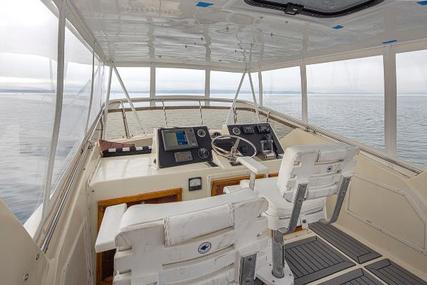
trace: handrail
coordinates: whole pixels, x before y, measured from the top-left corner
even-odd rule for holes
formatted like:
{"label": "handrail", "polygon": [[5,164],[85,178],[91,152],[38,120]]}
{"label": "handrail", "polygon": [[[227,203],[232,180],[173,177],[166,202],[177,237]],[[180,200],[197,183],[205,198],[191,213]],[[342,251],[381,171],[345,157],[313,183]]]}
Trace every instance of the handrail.
{"label": "handrail", "polygon": [[[390,156],[384,152],[367,145],[345,137],[335,133],[305,122],[274,110],[264,106],[259,106],[259,113],[269,119],[293,128],[303,129],[305,131],[315,133],[333,140],[358,147],[361,151],[385,161],[403,168],[417,174],[421,173],[422,170],[405,162]],[[159,96],[148,98],[140,97],[131,99],[134,103],[149,102],[182,101],[197,101],[225,103],[232,103],[234,100],[227,98],[207,98],[203,96],[176,96],[173,95],[169,96]],[[235,102],[241,105],[236,108],[239,110],[245,110],[255,112],[253,102],[239,99]],[[199,106],[167,106],[166,109],[178,109],[199,108]],[[203,106],[204,109],[227,109],[230,107],[224,106]],[[139,111],[152,110],[159,109],[159,107],[137,107],[136,110]],[[121,99],[110,100],[110,104],[116,103],[116,104],[127,100]],[[109,112],[121,111],[121,108],[113,109],[109,108]],[[129,108],[125,108],[126,112],[131,110]]]}

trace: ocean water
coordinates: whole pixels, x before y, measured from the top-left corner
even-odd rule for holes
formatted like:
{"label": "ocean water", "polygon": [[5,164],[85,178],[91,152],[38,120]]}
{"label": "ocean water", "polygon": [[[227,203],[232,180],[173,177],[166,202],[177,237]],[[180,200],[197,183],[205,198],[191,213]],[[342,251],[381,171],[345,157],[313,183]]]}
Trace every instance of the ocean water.
{"label": "ocean water", "polygon": [[[0,158],[0,197],[16,215],[20,221],[25,222],[42,201],[43,193],[42,188],[44,175],[46,168],[47,155],[50,136],[53,105],[52,95],[46,94],[38,94],[13,96],[0,94],[0,150],[2,154]],[[347,94],[332,95],[310,94],[308,99],[309,119],[312,124],[380,149],[384,149],[384,100],[382,96],[376,95],[367,95],[359,96]],[[424,169],[427,159],[427,95],[398,96],[398,154],[400,158]],[[301,100],[299,96],[286,94],[264,94],[264,105],[289,115],[300,118]],[[220,126],[224,120],[224,113],[204,112],[204,122],[211,126]],[[169,113],[170,120],[175,125],[186,125],[189,121],[188,117]],[[120,115],[115,123],[112,115],[110,127],[115,126],[122,128]],[[198,124],[201,116],[195,111],[191,118]],[[233,94],[215,94],[211,97],[232,97]],[[243,94],[238,98],[250,100],[251,96],[247,94]],[[128,120],[132,120],[132,116],[128,115]],[[163,118],[161,113],[159,121]]]}

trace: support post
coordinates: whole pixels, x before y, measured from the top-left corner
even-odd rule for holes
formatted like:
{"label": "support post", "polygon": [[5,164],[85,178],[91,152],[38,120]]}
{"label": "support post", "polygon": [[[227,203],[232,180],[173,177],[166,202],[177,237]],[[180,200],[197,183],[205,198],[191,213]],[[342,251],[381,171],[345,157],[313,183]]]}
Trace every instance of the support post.
{"label": "support post", "polygon": [[153,99],[151,100],[150,101],[150,107],[154,107],[155,106],[155,102],[153,100],[155,99],[156,91],[156,68],[153,66],[151,66],[150,69],[150,99]]}
{"label": "support post", "polygon": [[284,277],[285,256],[284,249],[284,243],[283,238],[285,234],[293,232],[295,230],[299,217],[302,205],[307,189],[307,184],[299,184],[298,186],[293,208],[288,228],[282,228],[272,231],[272,268],[273,266],[272,272],[273,276],[280,279]]}
{"label": "support post", "polygon": [[260,70],[258,73],[259,92],[259,104],[260,106],[264,106],[264,102],[263,101],[264,97],[263,90],[263,80],[262,73]]}
{"label": "support post", "polygon": [[233,114],[234,108],[235,110],[236,101],[240,92],[241,87],[243,83],[246,73],[246,71],[244,71],[242,75],[241,79],[239,83],[238,88],[236,92],[235,96],[233,100],[232,105],[230,108],[226,118],[225,124],[227,124],[231,123],[230,121],[231,117]]}
{"label": "support post", "polygon": [[301,97],[302,103],[302,119],[306,124],[308,121],[308,103],[307,84],[307,80],[306,65],[301,63],[300,68],[301,88],[301,93],[302,99]]}
{"label": "support post", "polygon": [[125,108],[122,100],[121,103],[121,108],[122,118],[125,134],[125,135],[127,139],[131,138],[131,137],[128,125],[126,114]]}
{"label": "support post", "polygon": [[299,184],[298,186],[296,195],[294,199],[292,212],[287,231],[286,233],[290,233],[294,232],[298,223],[298,221],[300,214],[302,206],[306,193],[308,184]]}
{"label": "support post", "polygon": [[252,77],[250,72],[248,72],[248,74],[251,90],[252,95],[253,99],[253,101],[255,109],[256,115],[259,124],[260,120],[258,106],[258,105],[254,88]]}
{"label": "support post", "polygon": [[256,262],[257,256],[258,255],[255,254],[247,256],[241,258],[240,263],[240,272],[239,285],[254,285],[255,283],[255,276]]}
{"label": "support post", "polygon": [[163,98],[162,101],[162,107],[164,118],[165,126],[168,127],[168,122],[166,110],[165,104]]}
{"label": "support post", "polygon": [[286,230],[286,229],[282,228],[281,229],[273,230],[272,233],[272,275],[276,278],[280,279],[284,277],[285,273],[284,272],[285,261],[284,246],[284,234]]}
{"label": "support post", "polygon": [[205,71],[205,97],[207,100],[205,102],[205,106],[210,106],[210,100],[209,102],[210,94],[210,70],[208,67]]}
{"label": "support post", "polygon": [[90,95],[89,108],[88,108],[86,124],[85,131],[84,133],[86,134],[88,129],[89,129],[90,119],[91,111],[93,103],[94,88],[95,72],[95,52],[93,48],[92,50],[92,67],[91,86],[91,91]]}
{"label": "support post", "polygon": [[52,179],[56,153],[59,136],[60,126],[61,120],[63,99],[64,83],[64,75],[65,73],[64,68],[65,28],[66,23],[65,14],[66,5],[65,2],[61,2],[59,9],[58,24],[58,40],[57,73],[57,83],[55,107],[54,123],[53,127],[51,140],[49,150],[46,174],[44,178],[43,188],[44,192],[42,214],[42,220],[44,220],[47,216],[50,203],[50,198]]}
{"label": "support post", "polygon": [[106,100],[104,106],[104,114],[103,119],[104,123],[103,124],[104,128],[103,129],[102,138],[105,139],[106,132],[107,128],[107,121],[109,106],[110,97],[111,91],[112,73],[113,68],[110,64],[109,70],[108,81]]}
{"label": "support post", "polygon": [[135,117],[137,123],[143,134],[144,133],[145,133],[143,128],[142,125],[141,121],[137,112],[132,101],[126,88],[118,71],[116,67],[116,66],[113,65],[114,70],[117,78],[121,86],[127,100],[130,106]]}
{"label": "support post", "polygon": [[384,122],[385,126],[384,128],[385,144],[386,152],[392,156],[396,156],[397,150],[396,142],[397,140],[397,86],[396,82],[397,78],[396,73],[396,55],[394,50],[392,46],[386,46],[384,50],[383,60],[384,76],[384,93],[385,91],[384,100]]}
{"label": "support post", "polygon": [[330,219],[328,220],[322,220],[323,223],[329,224],[334,223],[336,222],[338,218],[347,192],[351,178],[352,177],[346,177],[342,176],[340,181],[339,184],[339,188],[337,194],[337,198],[333,212]]}

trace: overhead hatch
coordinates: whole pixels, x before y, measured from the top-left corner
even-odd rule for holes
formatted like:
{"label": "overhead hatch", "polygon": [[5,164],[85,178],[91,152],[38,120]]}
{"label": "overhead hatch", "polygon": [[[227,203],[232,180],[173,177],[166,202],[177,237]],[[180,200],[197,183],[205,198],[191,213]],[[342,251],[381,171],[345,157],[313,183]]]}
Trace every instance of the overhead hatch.
{"label": "overhead hatch", "polygon": [[324,17],[322,18],[337,17],[346,15],[377,5],[385,0],[312,0],[294,0],[290,1],[286,0],[243,0],[248,4],[254,6],[278,10],[280,10],[289,15],[296,15],[298,14],[315,17]]}

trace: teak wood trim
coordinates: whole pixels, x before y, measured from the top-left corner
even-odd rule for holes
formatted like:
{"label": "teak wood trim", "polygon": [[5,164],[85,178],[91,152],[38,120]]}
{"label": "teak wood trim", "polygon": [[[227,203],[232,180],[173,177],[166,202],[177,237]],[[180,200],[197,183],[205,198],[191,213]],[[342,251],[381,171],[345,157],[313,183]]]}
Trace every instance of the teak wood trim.
{"label": "teak wood trim", "polygon": [[[212,180],[211,185],[211,196],[214,196],[223,194],[223,191],[224,187],[228,186],[237,185],[239,184],[241,180],[246,180],[250,178],[247,174],[242,176],[237,176],[231,177],[221,178],[214,180]],[[278,176],[278,172],[269,174],[269,177],[274,177]],[[264,178],[266,176],[264,175],[257,175],[256,179],[260,178]]]}
{"label": "teak wood trim", "polygon": [[[170,197],[171,198],[175,198],[174,201],[182,201],[182,188],[175,188],[171,189],[145,193],[115,198],[111,199],[101,200],[97,202],[98,209],[97,224],[97,232],[98,232],[106,209],[107,207],[124,203],[134,205],[143,202],[157,199]],[[96,257],[96,284],[101,285],[107,284],[111,284],[113,282],[102,280],[102,253],[98,253]]]}

